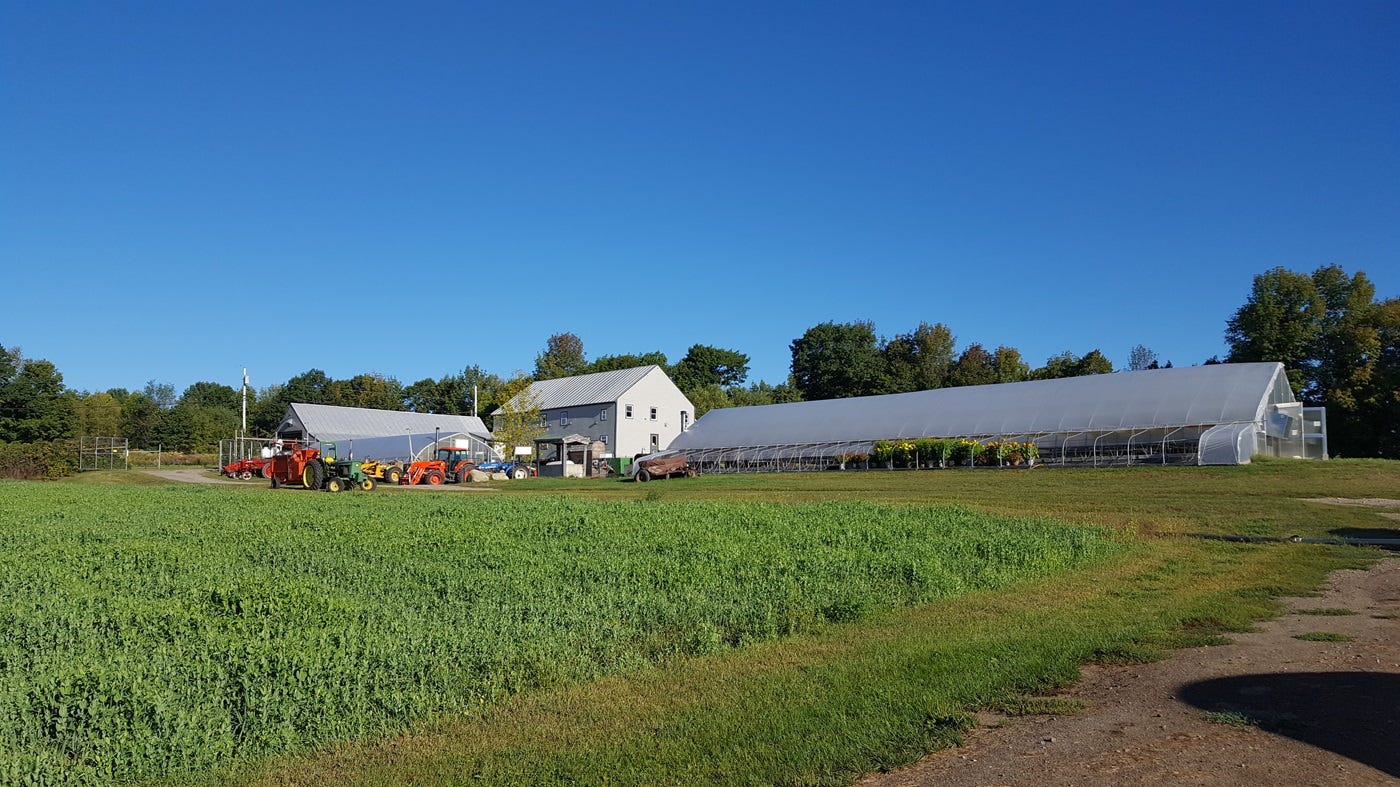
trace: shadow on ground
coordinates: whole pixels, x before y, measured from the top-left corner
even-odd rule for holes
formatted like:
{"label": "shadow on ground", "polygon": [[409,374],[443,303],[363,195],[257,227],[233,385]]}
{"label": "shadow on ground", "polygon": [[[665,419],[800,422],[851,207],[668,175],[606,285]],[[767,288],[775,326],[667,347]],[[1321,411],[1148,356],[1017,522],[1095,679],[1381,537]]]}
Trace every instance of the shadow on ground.
{"label": "shadow on ground", "polygon": [[1369,672],[1324,672],[1320,673],[1273,673],[1220,678],[1187,685],[1178,692],[1180,700],[1208,712],[1231,714],[1227,718],[1240,723],[1254,723],[1262,729],[1336,753],[1396,777],[1400,777],[1400,675]]}
{"label": "shadow on ground", "polygon": [[1400,539],[1400,529],[1388,528],[1335,528],[1328,531],[1333,536],[1344,538],[1375,539]]}

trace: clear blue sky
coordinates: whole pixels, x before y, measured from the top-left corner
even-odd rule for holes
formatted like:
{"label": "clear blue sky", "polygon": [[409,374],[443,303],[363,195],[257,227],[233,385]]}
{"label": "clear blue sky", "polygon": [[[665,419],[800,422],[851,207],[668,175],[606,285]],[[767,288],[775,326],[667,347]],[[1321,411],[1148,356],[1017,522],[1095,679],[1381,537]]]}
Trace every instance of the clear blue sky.
{"label": "clear blue sky", "polygon": [[1304,272],[1329,263],[1368,273],[1384,298],[1400,291],[1400,2],[1322,3],[544,2],[0,2],[0,344],[55,363],[74,390],[239,381],[243,365],[259,387],[318,367],[337,379],[372,370],[408,383],[478,365],[498,373],[529,369],[549,334],[572,331],[590,356],[660,350],[676,361],[695,342],[749,353],[752,380],[786,377],[792,340],[821,321],[871,320],[885,337],[940,320],[965,344],[1015,345],[1034,366],[1059,351],[1100,349],[1120,367],[1138,342],[1181,366],[1224,352],[1223,323],[1247,296],[1252,276],[1278,264]]}

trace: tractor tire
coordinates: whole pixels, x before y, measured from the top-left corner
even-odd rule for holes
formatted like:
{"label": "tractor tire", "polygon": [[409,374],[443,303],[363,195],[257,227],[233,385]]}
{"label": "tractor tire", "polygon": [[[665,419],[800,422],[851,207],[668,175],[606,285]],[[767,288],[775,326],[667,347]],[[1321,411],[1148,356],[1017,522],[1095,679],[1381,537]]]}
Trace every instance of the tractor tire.
{"label": "tractor tire", "polygon": [[239,474],[239,478],[243,480],[251,480],[253,477],[253,473],[249,470],[244,470]]}
{"label": "tractor tire", "polygon": [[635,478],[637,482],[646,482],[652,479],[651,473],[644,469],[639,469],[636,474]]}
{"label": "tractor tire", "polygon": [[402,475],[402,470],[397,467],[391,467],[384,472],[384,480],[391,485],[399,485]]}
{"label": "tractor tire", "polygon": [[424,478],[424,482],[429,485],[435,486],[444,484],[444,476],[439,470],[430,470]]}
{"label": "tractor tire", "polygon": [[275,476],[270,479],[270,488],[274,489],[278,489],[282,484],[281,480]]}
{"label": "tractor tire", "polygon": [[344,491],[345,487],[345,483],[344,480],[338,477],[332,477],[325,482],[325,491],[330,492],[337,492]]}
{"label": "tractor tire", "polygon": [[522,480],[529,477],[529,470],[524,467],[514,467],[510,473],[510,477],[514,480]]}
{"label": "tractor tire", "polygon": [[324,485],[326,474],[325,467],[318,461],[312,461],[305,465],[302,475],[303,486],[309,489],[319,489]]}
{"label": "tractor tire", "polygon": [[272,469],[270,464],[262,466],[264,467],[261,470],[261,474],[264,479],[272,479]]}
{"label": "tractor tire", "polygon": [[369,477],[366,477],[360,482],[359,487],[361,490],[366,492],[373,491],[376,487],[376,483],[374,479]]}

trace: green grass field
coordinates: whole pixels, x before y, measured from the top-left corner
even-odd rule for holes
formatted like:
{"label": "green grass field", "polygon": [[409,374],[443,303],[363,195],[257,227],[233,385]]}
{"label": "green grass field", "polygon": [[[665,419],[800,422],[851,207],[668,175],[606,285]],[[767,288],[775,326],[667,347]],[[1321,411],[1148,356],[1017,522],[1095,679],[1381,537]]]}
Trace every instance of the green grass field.
{"label": "green grass field", "polygon": [[1307,497],[1383,497],[1400,487],[1400,466],[1385,462],[1265,463],[1243,468],[904,472],[718,477],[646,485],[546,480],[498,485],[494,492],[384,490],[371,494],[133,484],[137,475],[90,474],[68,484],[0,484],[0,618],[15,635],[0,643],[0,782],[108,781],[114,777],[197,783],[541,783],[842,783],[956,740],[976,708],[1034,706],[1025,698],[1069,683],[1081,662],[1153,659],[1166,648],[1210,642],[1271,612],[1279,594],[1308,592],[1329,570],[1373,559],[1369,550],[1292,545],[1253,546],[1157,536],[1176,531],[1317,535],[1386,532],[1374,511],[1305,503]]}

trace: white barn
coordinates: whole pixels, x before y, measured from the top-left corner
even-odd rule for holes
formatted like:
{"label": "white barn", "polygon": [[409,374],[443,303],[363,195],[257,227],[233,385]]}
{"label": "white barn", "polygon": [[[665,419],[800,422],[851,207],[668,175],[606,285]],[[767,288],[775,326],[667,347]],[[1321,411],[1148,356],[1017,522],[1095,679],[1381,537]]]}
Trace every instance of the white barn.
{"label": "white barn", "polygon": [[[518,409],[527,400],[540,410],[544,437],[584,436],[604,443],[613,456],[626,457],[663,450],[691,426],[695,407],[658,365],[638,367],[535,382],[505,406]],[[497,418],[503,410],[499,409],[491,414]]]}

